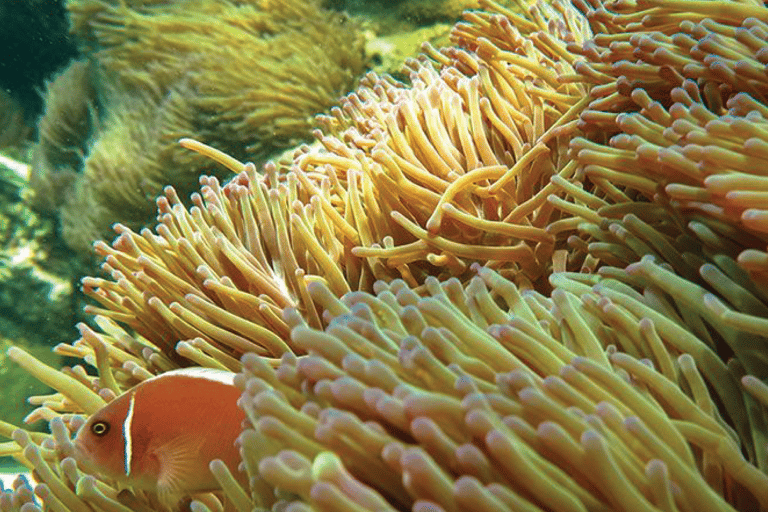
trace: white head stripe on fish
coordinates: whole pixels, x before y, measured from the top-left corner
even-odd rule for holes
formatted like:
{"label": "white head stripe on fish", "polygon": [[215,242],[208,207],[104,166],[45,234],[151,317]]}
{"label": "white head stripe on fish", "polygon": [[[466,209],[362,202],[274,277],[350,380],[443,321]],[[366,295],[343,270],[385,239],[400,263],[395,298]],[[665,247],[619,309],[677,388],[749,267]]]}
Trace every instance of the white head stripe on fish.
{"label": "white head stripe on fish", "polygon": [[125,472],[126,476],[130,476],[132,461],[132,438],[131,434],[136,394],[132,392],[130,399],[128,411],[125,420],[123,424],[124,448],[125,451],[124,456]]}
{"label": "white head stripe on fish", "polygon": [[228,371],[209,368],[193,367],[172,370],[153,377],[147,380],[161,379],[173,376],[185,376],[195,378],[199,378],[228,385],[234,385],[234,379],[235,373]]}

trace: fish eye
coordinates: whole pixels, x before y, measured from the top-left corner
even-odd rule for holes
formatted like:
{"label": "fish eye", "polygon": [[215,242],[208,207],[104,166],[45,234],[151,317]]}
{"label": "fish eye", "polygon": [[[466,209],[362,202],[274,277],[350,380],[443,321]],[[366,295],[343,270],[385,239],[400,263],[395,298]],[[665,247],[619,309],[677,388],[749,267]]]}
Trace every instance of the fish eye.
{"label": "fish eye", "polygon": [[110,428],[108,423],[101,421],[94,423],[91,427],[91,432],[97,436],[104,436],[108,432]]}

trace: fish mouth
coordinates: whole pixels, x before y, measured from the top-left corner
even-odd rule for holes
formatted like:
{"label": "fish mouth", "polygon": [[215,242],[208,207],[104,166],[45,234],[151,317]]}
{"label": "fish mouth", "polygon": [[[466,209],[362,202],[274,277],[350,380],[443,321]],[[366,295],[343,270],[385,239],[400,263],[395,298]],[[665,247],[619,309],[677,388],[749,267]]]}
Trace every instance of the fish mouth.
{"label": "fish mouth", "polygon": [[78,468],[87,473],[92,473],[95,467],[89,453],[88,449],[84,445],[81,439],[79,437],[74,440],[73,458],[77,463]]}

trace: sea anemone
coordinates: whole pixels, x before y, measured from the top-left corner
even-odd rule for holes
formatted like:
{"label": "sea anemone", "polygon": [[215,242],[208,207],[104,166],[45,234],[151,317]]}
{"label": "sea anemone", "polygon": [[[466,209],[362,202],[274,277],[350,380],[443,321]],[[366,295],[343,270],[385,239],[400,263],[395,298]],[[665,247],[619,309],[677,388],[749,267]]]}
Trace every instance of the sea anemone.
{"label": "sea anemone", "polygon": [[[753,201],[761,196],[759,165],[764,107],[758,81],[735,81],[683,37],[667,41],[697,24],[718,28],[717,52],[735,52],[743,40],[759,63],[768,30],[743,16],[767,17],[763,6],[657,0],[536,4],[522,16],[486,0],[453,29],[454,49],[425,49],[425,58],[408,63],[411,86],[372,75],[321,122],[320,149],[299,147],[290,165],[268,165],[260,176],[254,167],[190,139],[181,143],[239,173],[227,185],[205,176],[188,209],[172,187],[158,200],[159,223],[154,232],[119,226],[115,245],[96,244],[109,278],[86,278],[84,287],[102,306],[91,308],[100,331],[81,325],[82,338],[56,352],[84,359],[100,371],[97,378],[81,367],[53,370],[16,348],[8,355],[57,391],[31,400],[40,406],[29,418],[50,420],[52,434],[33,435],[4,424],[0,432],[15,439],[2,448],[26,462],[40,479],[35,494],[61,509],[151,509],[159,505],[152,494],[123,492],[75,467],[70,437],[86,415],[135,383],[179,365],[195,364],[235,370],[248,425],[239,439],[251,489],[242,489],[220,463],[210,464],[223,492],[194,498],[193,510],[216,510],[221,499],[239,508],[303,511],[386,510],[768,510],[766,319],[768,295],[755,252],[767,246]],[[2,499],[32,508],[30,488],[21,482]],[[657,52],[650,41],[668,42]]]}
{"label": "sea anemone", "polygon": [[[193,2],[136,2],[129,4],[107,0],[93,2],[67,1],[73,31],[92,63],[75,62],[49,85],[33,167],[35,202],[59,217],[65,242],[80,253],[89,253],[93,239],[106,239],[111,233],[110,226],[117,221],[137,229],[151,221],[153,200],[168,183],[186,195],[195,189],[200,174],[214,172],[209,161],[181,148],[176,141],[187,133],[240,157],[260,161],[274,152],[309,138],[316,114],[326,110],[352,88],[364,65],[363,42],[356,25],[345,17],[324,9],[315,1]],[[320,44],[325,51],[314,52]]]}

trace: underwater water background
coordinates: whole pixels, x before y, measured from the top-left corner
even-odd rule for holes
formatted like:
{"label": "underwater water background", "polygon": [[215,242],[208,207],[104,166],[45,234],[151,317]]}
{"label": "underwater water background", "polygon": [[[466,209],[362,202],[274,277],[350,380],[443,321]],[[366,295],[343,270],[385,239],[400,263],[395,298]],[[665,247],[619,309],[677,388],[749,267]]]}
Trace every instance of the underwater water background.
{"label": "underwater water background", "polygon": [[[50,0],[2,0],[0,4],[0,97],[0,391],[0,421],[19,426],[32,408],[26,398],[51,392],[7,359],[6,352],[11,345],[19,346],[53,367],[82,362],[64,360],[52,352],[52,347],[78,339],[77,322],[91,322],[82,309],[89,301],[80,290],[80,279],[86,275],[97,275],[99,260],[91,254],[71,247],[62,236],[62,223],[55,210],[41,208],[35,197],[42,193],[29,184],[41,142],[41,119],[45,118],[50,85],[76,58],[94,58],[95,45],[73,33],[70,8],[76,9],[78,1]],[[404,59],[416,55],[421,41],[445,42],[448,30],[464,6],[459,2],[424,1],[408,2],[357,0],[325,1],[322,7],[351,18],[365,38],[364,66],[358,74],[373,70],[397,74]],[[5,486],[21,468],[11,457],[0,458],[0,469]],[[95,140],[75,142],[84,153]],[[32,428],[47,429],[39,420]],[[90,115],[100,116],[97,105]],[[134,92],[128,87],[123,93],[129,96]],[[327,51],[320,45],[316,52]],[[193,138],[196,133],[182,133]],[[104,5],[116,3],[105,0]]]}

